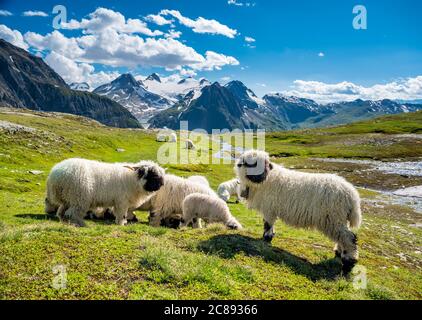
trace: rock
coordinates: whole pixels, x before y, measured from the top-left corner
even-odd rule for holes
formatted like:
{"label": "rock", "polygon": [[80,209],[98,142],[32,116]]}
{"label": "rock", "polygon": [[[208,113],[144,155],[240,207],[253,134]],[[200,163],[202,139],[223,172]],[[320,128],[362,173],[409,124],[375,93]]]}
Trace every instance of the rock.
{"label": "rock", "polygon": [[119,148],[118,149],[117,147],[116,152],[125,152],[125,149]]}
{"label": "rock", "polygon": [[43,173],[43,171],[37,170],[31,170],[27,172],[34,175],[39,175]]}

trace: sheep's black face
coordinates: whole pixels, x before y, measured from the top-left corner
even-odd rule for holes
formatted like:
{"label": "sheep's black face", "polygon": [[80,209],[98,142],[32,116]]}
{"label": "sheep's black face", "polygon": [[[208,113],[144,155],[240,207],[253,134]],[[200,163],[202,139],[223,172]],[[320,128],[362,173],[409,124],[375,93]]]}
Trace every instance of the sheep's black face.
{"label": "sheep's black face", "polygon": [[261,183],[266,180],[270,170],[272,169],[272,165],[268,160],[264,160],[258,159],[254,158],[256,159],[249,159],[241,161],[237,164],[238,168],[244,167],[245,171],[245,177],[250,181],[254,183]]}
{"label": "sheep's black face", "polygon": [[142,175],[146,182],[145,181],[144,189],[149,192],[152,192],[157,191],[163,186],[164,182],[164,178],[162,174],[153,168],[152,168]]}

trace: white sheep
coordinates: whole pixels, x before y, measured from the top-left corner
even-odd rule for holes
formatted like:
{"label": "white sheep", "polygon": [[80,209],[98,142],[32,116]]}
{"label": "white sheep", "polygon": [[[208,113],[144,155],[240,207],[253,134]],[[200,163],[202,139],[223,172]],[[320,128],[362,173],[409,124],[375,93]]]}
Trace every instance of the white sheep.
{"label": "white sheep", "polygon": [[169,142],[174,143],[178,142],[177,141],[177,136],[174,132],[170,134],[169,138]]}
{"label": "white sheep", "polygon": [[157,133],[156,141],[159,142],[166,142],[167,140],[167,135],[159,133],[158,135]]}
{"label": "white sheep", "polygon": [[185,145],[186,149],[191,150],[195,150],[196,148],[196,147],[192,140],[188,139],[185,141]]}
{"label": "white sheep", "polygon": [[231,229],[242,229],[241,225],[231,213],[225,201],[222,200],[213,196],[197,193],[193,193],[186,197],[183,202],[183,217],[181,226],[186,226],[192,223],[192,228],[201,228],[200,218],[207,223],[221,223]]}
{"label": "white sheep", "polygon": [[[73,223],[79,226],[85,225],[83,219],[90,210],[97,210],[97,208],[113,208],[113,213],[116,218],[116,223],[122,225],[126,224],[127,212],[138,207],[163,185],[165,171],[152,161],[142,161],[136,164],[113,164],[77,158],[65,160],[55,165],[48,176],[46,204],[57,207],[57,215],[62,221],[66,217]],[[46,211],[51,208],[46,206]]]}
{"label": "white sheep", "polygon": [[305,173],[286,169],[279,165],[271,164],[267,152],[251,150],[244,153],[236,162],[235,170],[241,183],[242,196],[246,198],[248,207],[259,211],[264,216],[264,240],[271,242],[274,235],[274,224],[277,218],[281,219],[287,224],[294,227],[311,228],[319,230],[336,243],[335,249],[336,255],[341,257],[345,274],[349,273],[357,261],[358,257],[357,237],[349,228],[358,228],[361,223],[360,197],[356,189],[344,179],[334,174],[325,174]]}
{"label": "white sheep", "polygon": [[210,187],[209,183],[206,177],[198,175],[194,175],[187,178],[190,181],[198,183],[208,187]]}
{"label": "white sheep", "polygon": [[170,174],[166,174],[163,187],[153,196],[141,206],[137,210],[150,211],[149,224],[156,227],[162,225],[175,228],[179,226],[183,214],[182,203],[186,196],[193,193],[200,193],[209,195],[214,197],[218,197],[211,188],[197,182]]}
{"label": "white sheep", "polygon": [[241,197],[240,196],[240,184],[239,179],[235,178],[220,184],[217,189],[217,193],[220,198],[226,202],[230,199],[231,195],[236,197],[236,203],[238,203]]}

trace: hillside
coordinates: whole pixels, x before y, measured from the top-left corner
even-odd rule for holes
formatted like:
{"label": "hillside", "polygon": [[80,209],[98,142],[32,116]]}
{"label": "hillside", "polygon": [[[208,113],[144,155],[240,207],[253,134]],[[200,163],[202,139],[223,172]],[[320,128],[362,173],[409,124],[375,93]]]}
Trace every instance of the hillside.
{"label": "hillside", "polygon": [[89,92],[77,91],[71,90],[61,77],[48,66],[42,59],[31,54],[24,50],[14,46],[0,38],[0,106],[5,106],[21,108],[26,108],[34,110],[62,112],[85,116],[99,121],[104,124],[117,127],[131,127],[136,128],[140,126],[138,122],[130,112],[117,103],[109,99]]}
{"label": "hillside", "polygon": [[[360,260],[368,280],[366,289],[355,289],[352,281],[340,277],[340,263],[333,258],[333,243],[317,232],[294,229],[278,222],[276,226],[277,234],[271,246],[262,242],[262,218],[242,204],[229,203],[230,209],[244,226],[243,232],[229,231],[217,225],[197,230],[175,230],[147,226],[147,213],[136,212],[140,222],[123,227],[104,221],[88,221],[88,228],[76,228],[45,217],[43,210],[45,181],[50,168],[60,160],[70,157],[81,157],[106,161],[136,161],[140,159],[155,159],[159,147],[153,131],[123,129],[106,127],[93,120],[66,114],[38,112],[17,109],[1,108],[0,113],[0,274],[0,299],[280,299],[421,299],[422,285],[420,250],[422,245],[421,216],[407,206],[392,204],[378,191],[389,185],[399,184],[405,186],[421,185],[421,179],[406,178],[396,174],[372,174],[363,166],[323,162],[315,159],[349,158],[389,160],[398,158],[409,161],[422,158],[422,112],[383,117],[375,120],[331,128],[267,133],[266,146],[275,161],[300,170],[338,173],[361,187],[372,181],[371,190],[359,188],[363,201],[364,226],[359,230]],[[201,174],[208,178],[213,188],[233,175],[232,164],[187,165],[167,165],[169,172],[184,176]],[[67,288],[55,290],[52,286],[54,277],[53,268],[64,265],[67,276]]]}

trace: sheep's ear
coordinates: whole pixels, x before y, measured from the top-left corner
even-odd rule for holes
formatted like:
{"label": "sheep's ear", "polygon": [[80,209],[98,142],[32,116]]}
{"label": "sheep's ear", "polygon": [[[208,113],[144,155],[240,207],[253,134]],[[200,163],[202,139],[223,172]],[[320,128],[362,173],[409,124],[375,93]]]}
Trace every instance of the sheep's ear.
{"label": "sheep's ear", "polygon": [[272,170],[273,169],[273,165],[270,161],[269,163],[269,169]]}
{"label": "sheep's ear", "polygon": [[130,166],[124,166],[124,167],[133,171],[135,171],[135,168],[134,168]]}

